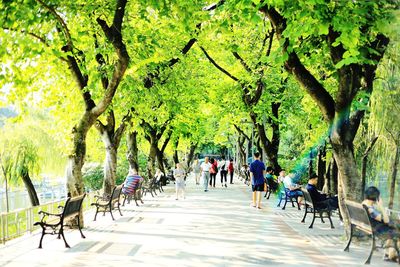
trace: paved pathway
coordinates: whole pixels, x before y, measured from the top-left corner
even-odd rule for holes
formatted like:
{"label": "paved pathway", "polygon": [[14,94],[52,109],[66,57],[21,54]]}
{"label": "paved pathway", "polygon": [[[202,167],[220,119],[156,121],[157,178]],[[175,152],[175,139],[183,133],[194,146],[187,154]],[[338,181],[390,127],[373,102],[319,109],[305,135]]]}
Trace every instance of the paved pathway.
{"label": "paved pathway", "polygon": [[[78,231],[67,232],[66,237],[72,249],[66,249],[62,241],[52,236],[45,236],[42,249],[37,249],[40,235],[35,233],[10,242],[0,247],[0,266],[123,266],[264,266],[361,266],[368,253],[368,246],[355,247],[350,254],[342,251],[345,241],[342,237],[343,230],[338,221],[333,221],[337,229],[331,230],[328,224],[323,224],[318,220],[312,230],[300,223],[302,212],[288,206],[284,212],[276,206],[276,199],[264,200],[264,209],[260,210],[250,207],[250,188],[238,182],[226,188],[217,187],[205,192],[189,178],[186,199],[175,201],[173,185],[166,186],[164,193],[154,198],[146,197],[144,206],[136,207],[132,203],[123,208],[123,216],[115,215],[116,220],[112,221],[109,215],[98,217],[96,222],[92,222],[93,212],[85,213],[86,227],[84,231],[87,238],[81,239]],[[381,260],[382,251],[378,251],[372,260],[372,266],[396,266]]]}

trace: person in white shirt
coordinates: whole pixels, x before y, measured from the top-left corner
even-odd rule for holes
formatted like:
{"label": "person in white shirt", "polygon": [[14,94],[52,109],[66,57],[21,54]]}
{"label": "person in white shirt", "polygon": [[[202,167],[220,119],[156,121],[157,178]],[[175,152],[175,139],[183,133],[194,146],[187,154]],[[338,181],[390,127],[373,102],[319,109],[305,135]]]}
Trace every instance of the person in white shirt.
{"label": "person in white shirt", "polygon": [[204,191],[207,192],[208,190],[208,185],[210,178],[210,172],[211,164],[208,157],[205,157],[205,161],[202,163],[200,167],[202,174],[204,185]]}
{"label": "person in white shirt", "polygon": [[185,199],[185,179],[184,181],[185,176],[185,172],[181,166],[180,162],[176,164],[176,169],[174,170],[174,174],[176,189],[176,200],[180,199],[179,198],[180,195],[181,197],[181,198]]}

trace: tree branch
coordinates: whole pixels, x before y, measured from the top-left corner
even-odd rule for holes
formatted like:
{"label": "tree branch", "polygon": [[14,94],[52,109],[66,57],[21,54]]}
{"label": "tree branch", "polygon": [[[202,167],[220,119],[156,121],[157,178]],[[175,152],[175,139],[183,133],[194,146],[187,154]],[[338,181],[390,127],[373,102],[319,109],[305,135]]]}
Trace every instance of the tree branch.
{"label": "tree branch", "polygon": [[233,80],[239,82],[239,79],[234,76],[227,71],[215,62],[216,61],[212,58],[211,57],[201,45],[200,48],[203,52],[209,61],[219,70],[225,74]]}
{"label": "tree branch", "polygon": [[236,59],[238,59],[244,68],[248,73],[252,74],[253,72],[241,56],[236,52],[232,52],[232,53]]}
{"label": "tree branch", "polygon": [[245,134],[243,130],[235,124],[234,125],[235,129],[241,134],[249,141],[251,140],[249,136],[246,134]]}
{"label": "tree branch", "polygon": [[[283,51],[288,54],[288,59],[285,63],[285,66],[289,73],[293,74],[295,77],[306,90],[308,94],[312,97],[319,107],[324,117],[328,122],[332,122],[334,118],[335,114],[335,102],[332,97],[329,93],[323,86],[308,70],[301,62],[297,54],[293,51],[289,53],[287,49],[289,45],[289,40],[285,38],[285,42],[283,47]],[[275,30],[278,39],[284,38],[282,35],[284,30],[286,29],[286,19],[282,16],[273,8],[266,5],[258,9],[262,12],[268,17],[272,24]]]}

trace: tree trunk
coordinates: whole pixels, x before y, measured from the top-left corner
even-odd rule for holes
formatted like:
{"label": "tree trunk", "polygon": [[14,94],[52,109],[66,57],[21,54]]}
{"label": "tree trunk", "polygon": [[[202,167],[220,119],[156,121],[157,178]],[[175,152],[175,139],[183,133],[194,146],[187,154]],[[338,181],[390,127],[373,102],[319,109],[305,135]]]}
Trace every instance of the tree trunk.
{"label": "tree trunk", "polygon": [[338,194],[338,170],[336,162],[334,158],[335,157],[332,157],[330,165],[331,172],[330,181],[330,192],[333,194]]}
{"label": "tree trunk", "polygon": [[22,179],[27,190],[32,206],[38,206],[40,205],[36,190],[35,191],[34,185],[33,185],[28,171],[25,171],[22,176]]}
{"label": "tree trunk", "polygon": [[104,164],[104,172],[103,187],[104,193],[111,194],[116,182],[117,157],[117,149],[113,146],[108,146],[110,147],[106,147],[106,156]]}
{"label": "tree trunk", "polygon": [[318,179],[318,183],[317,188],[321,190],[323,189],[325,182],[326,164],[326,144],[325,144],[321,146],[320,145],[318,152],[317,171]]}
{"label": "tree trunk", "polygon": [[239,134],[238,140],[239,154],[240,155],[239,160],[239,165],[241,166],[246,165],[246,154],[244,146],[246,140],[247,139]]}
{"label": "tree trunk", "polygon": [[353,152],[349,147],[343,146],[339,148],[334,146],[333,150],[335,159],[338,167],[339,173],[339,178],[342,187],[345,193],[346,199],[354,200],[358,202],[362,202],[361,195],[361,178],[359,174],[358,174],[356,162],[354,157]]}
{"label": "tree trunk", "polygon": [[397,141],[396,145],[396,149],[395,156],[392,167],[391,174],[390,186],[389,193],[389,203],[388,205],[389,209],[393,209],[394,200],[395,194],[396,181],[398,166],[400,155],[400,147]]}
{"label": "tree trunk", "polygon": [[156,161],[158,146],[157,148],[157,143],[151,143],[149,155],[148,160],[148,164],[147,169],[148,173],[148,177],[150,180],[153,176],[154,178],[155,170]]}
{"label": "tree trunk", "polygon": [[127,145],[128,149],[127,154],[127,158],[131,169],[135,169],[135,170],[139,171],[138,151],[137,140],[138,131],[134,131],[133,132],[129,132],[127,135]]}
{"label": "tree trunk", "polygon": [[194,157],[195,151],[197,147],[198,143],[193,143],[191,142],[190,148],[187,158],[187,162],[189,169],[192,164]]}
{"label": "tree trunk", "polygon": [[78,126],[73,128],[73,138],[74,148],[73,153],[69,156],[68,163],[66,171],[67,181],[67,190],[69,196],[76,196],[84,194],[84,185],[82,175],[82,170],[86,153],[86,139],[87,133],[90,128],[95,122],[95,117],[90,116],[87,111],[83,117],[82,117]]}
{"label": "tree trunk", "polygon": [[173,158],[175,165],[178,163],[179,163],[178,151],[179,139],[180,138],[177,138],[174,143],[174,151]]}
{"label": "tree trunk", "polygon": [[324,177],[324,184],[323,189],[322,191],[326,193],[331,193],[331,175],[332,177],[331,169],[331,165],[329,162],[328,167],[326,173],[326,175]]}
{"label": "tree trunk", "polygon": [[164,158],[164,154],[161,150],[157,148],[156,152],[157,164],[158,168],[162,171],[161,172],[165,173]]}

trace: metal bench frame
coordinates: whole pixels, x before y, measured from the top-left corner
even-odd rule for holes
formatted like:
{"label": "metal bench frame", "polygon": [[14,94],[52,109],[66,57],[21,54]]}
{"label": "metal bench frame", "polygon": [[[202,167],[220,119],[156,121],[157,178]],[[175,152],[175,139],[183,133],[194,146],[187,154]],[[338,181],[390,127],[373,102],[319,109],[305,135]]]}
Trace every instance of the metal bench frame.
{"label": "metal bench frame", "polygon": [[42,243],[44,235],[49,234],[54,235],[58,235],[57,239],[63,238],[66,247],[70,249],[70,247],[65,238],[64,233],[64,227],[66,222],[69,222],[77,218],[78,226],[82,238],[86,238],[85,237],[82,232],[80,221],[80,213],[82,205],[83,200],[86,194],[84,194],[73,198],[69,197],[66,201],[64,206],[57,207],[63,212],[55,214],[42,211],[38,211],[42,216],[41,221],[33,223],[36,225],[40,225],[42,229],[42,233],[39,244],[39,248],[42,248]]}
{"label": "metal bench frame", "polygon": [[[322,219],[324,218],[328,218],[330,222],[331,229],[334,229],[334,225],[333,225],[331,217],[332,213],[332,210],[328,208],[316,208],[316,203],[315,203],[307,189],[303,188],[301,188],[305,202],[305,209],[304,207],[305,212],[303,217],[301,221],[303,223],[305,223],[305,219],[308,213],[312,213],[313,215],[312,221],[310,225],[309,224],[309,228],[313,228],[313,225],[316,217],[320,218],[322,223],[326,222]],[[326,216],[323,215],[326,214]]]}
{"label": "metal bench frame", "polygon": [[123,185],[122,184],[118,186],[116,186],[113,188],[111,196],[106,195],[104,196],[95,196],[97,199],[95,203],[91,203],[91,205],[96,207],[96,211],[94,219],[95,222],[98,212],[103,212],[103,216],[105,216],[105,212],[110,212],[112,219],[115,220],[113,215],[112,212],[113,209],[117,208],[121,216],[123,216],[121,211],[120,208],[121,204],[120,203],[120,197]]}

